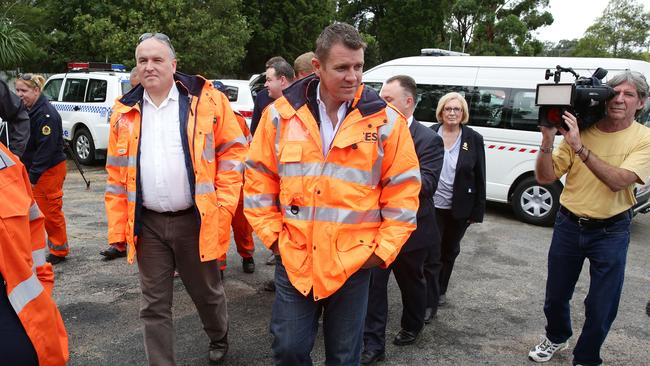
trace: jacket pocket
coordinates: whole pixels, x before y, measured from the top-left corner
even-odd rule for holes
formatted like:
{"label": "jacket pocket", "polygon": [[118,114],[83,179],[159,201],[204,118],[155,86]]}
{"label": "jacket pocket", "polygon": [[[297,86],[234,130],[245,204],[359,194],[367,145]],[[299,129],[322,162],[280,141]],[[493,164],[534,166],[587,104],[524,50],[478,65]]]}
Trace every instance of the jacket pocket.
{"label": "jacket pocket", "polygon": [[336,251],[340,262],[347,276],[348,277],[355,273],[364,264],[374,251],[376,247],[374,240],[378,228],[351,228],[339,230],[336,241]]}
{"label": "jacket pocket", "polygon": [[280,177],[280,202],[285,205],[304,205],[303,192],[303,184],[302,147],[300,143],[286,143],[283,147],[280,154],[280,165],[279,169]]}
{"label": "jacket pocket", "polygon": [[288,228],[284,226],[279,236],[278,247],[283,265],[290,271],[295,273],[300,271],[305,264],[308,256],[307,247],[306,243],[300,243],[293,241]]}

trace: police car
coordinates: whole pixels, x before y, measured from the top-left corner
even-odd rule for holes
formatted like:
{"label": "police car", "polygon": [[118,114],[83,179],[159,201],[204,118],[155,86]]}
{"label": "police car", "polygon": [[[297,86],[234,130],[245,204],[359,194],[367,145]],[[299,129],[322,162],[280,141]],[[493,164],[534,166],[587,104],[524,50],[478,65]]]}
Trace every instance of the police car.
{"label": "police car", "polygon": [[126,71],[124,66],[119,64],[83,62],[69,62],[68,67],[68,72],[64,74],[57,74],[50,77],[43,88],[43,94],[49,99],[61,116],[63,127],[63,138],[72,142],[72,149],[79,161],[84,164],[91,164],[97,160],[105,158],[108,143],[110,116],[115,99],[130,90],[130,74]]}

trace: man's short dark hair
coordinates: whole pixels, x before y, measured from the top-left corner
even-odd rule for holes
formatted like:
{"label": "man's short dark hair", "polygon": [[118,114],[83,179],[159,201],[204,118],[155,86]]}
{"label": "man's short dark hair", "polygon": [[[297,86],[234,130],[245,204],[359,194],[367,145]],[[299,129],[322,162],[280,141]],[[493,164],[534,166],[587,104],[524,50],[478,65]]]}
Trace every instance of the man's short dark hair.
{"label": "man's short dark hair", "polygon": [[417,85],[415,81],[412,77],[405,75],[396,75],[389,78],[386,82],[386,84],[393,83],[391,82],[397,81],[402,88],[415,100],[417,96]]}
{"label": "man's short dark hair", "polygon": [[357,29],[346,23],[334,23],[323,30],[316,41],[316,49],[315,51],[316,57],[321,63],[325,62],[332,47],[337,44],[341,44],[347,48],[353,50],[365,49],[367,45],[366,45]]}
{"label": "man's short dark hair", "polygon": [[[276,78],[283,76],[290,82],[294,82],[293,81],[295,77],[295,73],[293,67],[284,59],[278,56],[279,60],[271,63],[267,62],[267,68],[274,68]],[[274,59],[273,57],[269,62]]]}
{"label": "man's short dark hair", "polygon": [[271,58],[265,63],[265,68],[268,68],[275,63],[283,61],[286,62],[286,61],[283,57],[279,56],[275,56]]}

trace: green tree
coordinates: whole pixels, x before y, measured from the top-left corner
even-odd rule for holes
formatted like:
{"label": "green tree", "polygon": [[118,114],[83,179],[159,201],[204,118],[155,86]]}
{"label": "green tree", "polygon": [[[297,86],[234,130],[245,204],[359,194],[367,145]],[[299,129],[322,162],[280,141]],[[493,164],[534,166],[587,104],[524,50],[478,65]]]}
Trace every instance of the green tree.
{"label": "green tree", "polygon": [[550,42],[544,42],[543,47],[542,56],[563,57],[569,57],[574,55],[576,46],[578,42],[578,39],[574,39],[570,40],[563,39],[556,43]]}
{"label": "green tree", "polygon": [[575,56],[612,57],[643,58],[642,49],[648,46],[650,27],[650,13],[644,11],[644,7],[636,0],[611,0],[601,16],[586,31],[584,37],[577,43]]}
{"label": "green tree", "polygon": [[448,2],[440,0],[387,0],[383,1],[369,0],[341,0],[339,4],[339,13],[337,18],[354,25],[362,32],[375,37],[379,48],[379,57],[381,62],[400,57],[419,55],[422,48],[434,47],[440,43],[444,36],[444,24],[449,8]]}
{"label": "green tree", "polygon": [[315,49],[315,42],[322,29],[334,21],[336,4],[334,0],[317,1],[301,0],[277,0],[273,1],[257,0],[243,0],[243,11],[252,28],[252,36],[246,47],[247,53],[243,63],[243,70],[245,74],[259,73],[264,71],[266,61],[273,56],[282,56],[292,65],[294,59],[301,54]]}
{"label": "green tree", "polygon": [[452,8],[452,16],[453,20],[451,28],[465,44],[465,49],[476,55],[524,55],[531,56],[540,54],[543,50],[543,44],[532,36],[531,32],[543,26],[552,24],[553,18],[549,12],[542,10],[548,6],[548,0],[458,0]]}
{"label": "green tree", "polygon": [[163,32],[171,38],[179,59],[179,70],[188,73],[199,73],[209,77],[233,75],[238,72],[245,53],[244,46],[251,36],[247,21],[241,13],[241,0],[163,0],[159,1],[143,0],[106,0],[98,3],[82,0],[38,0],[20,2],[42,10],[46,17],[47,30],[37,26],[32,31],[43,41],[38,45],[49,57],[40,65],[42,71],[60,71],[67,61],[104,61],[125,63],[128,67],[134,65],[134,51],[139,35],[145,32]]}
{"label": "green tree", "polygon": [[9,20],[5,18],[0,18],[0,70],[5,70],[17,68],[25,57],[31,45],[31,42],[29,36],[11,24]]}

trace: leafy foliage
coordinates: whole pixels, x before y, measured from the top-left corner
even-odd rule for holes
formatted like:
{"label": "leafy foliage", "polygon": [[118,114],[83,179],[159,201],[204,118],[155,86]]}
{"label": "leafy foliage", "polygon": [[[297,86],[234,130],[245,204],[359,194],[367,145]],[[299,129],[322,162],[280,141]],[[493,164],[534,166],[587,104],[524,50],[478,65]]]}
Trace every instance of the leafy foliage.
{"label": "leafy foliage", "polygon": [[9,20],[0,18],[0,69],[7,69],[15,67],[26,57],[31,45],[31,41],[28,35],[11,24]]}

